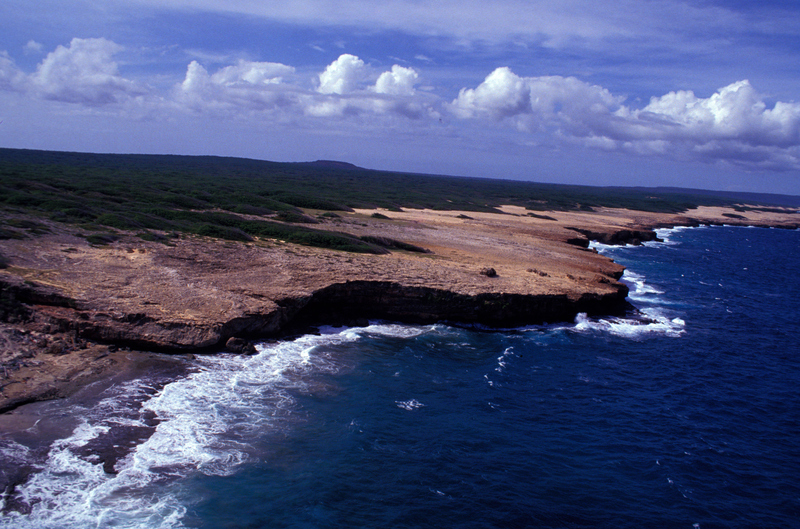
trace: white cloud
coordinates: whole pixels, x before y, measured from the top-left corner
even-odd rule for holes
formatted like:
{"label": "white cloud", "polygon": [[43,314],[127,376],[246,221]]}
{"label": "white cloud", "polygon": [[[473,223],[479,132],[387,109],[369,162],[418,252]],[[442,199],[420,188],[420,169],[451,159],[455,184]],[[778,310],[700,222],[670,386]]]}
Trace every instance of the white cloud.
{"label": "white cloud", "polygon": [[212,75],[196,61],[192,61],[188,66],[185,78],[181,84],[177,93],[178,101],[196,111],[224,111],[229,113],[238,111],[268,110],[292,104],[285,94],[293,90],[291,86],[284,84],[284,77],[294,74],[294,68],[279,63],[240,61],[235,65],[223,67]]}
{"label": "white cloud", "polygon": [[461,89],[458,97],[453,103],[453,111],[461,118],[471,118],[485,115],[497,119],[528,113],[531,111],[531,99],[530,88],[527,82],[516,75],[507,66],[495,69],[476,89]]}
{"label": "white cloud", "polygon": [[188,94],[196,93],[205,91],[211,83],[210,76],[205,68],[196,61],[192,61],[187,68],[187,72],[184,80],[181,85],[183,91]]}
{"label": "white cloud", "polygon": [[419,77],[418,73],[412,68],[394,65],[390,71],[382,72],[371,86],[366,84],[371,77],[369,69],[361,59],[349,54],[343,54],[326,68],[319,76],[320,83],[317,91],[328,97],[321,100],[317,97],[306,106],[306,111],[309,115],[330,117],[335,116],[357,115],[365,113],[401,115],[407,118],[417,119],[430,112],[431,99],[427,97],[419,97],[414,87]]}
{"label": "white cloud", "polygon": [[25,74],[18,68],[6,51],[0,51],[0,90],[15,91],[22,91],[27,81]]}
{"label": "white cloud", "polygon": [[381,74],[376,82],[374,89],[377,93],[404,96],[412,96],[415,92],[414,87],[419,77],[418,73],[414,69],[393,65],[392,70]]}
{"label": "white cloud", "polygon": [[229,86],[233,86],[247,84],[255,86],[269,84],[279,84],[283,82],[283,77],[293,74],[295,70],[291,67],[279,63],[263,62],[252,62],[240,60],[237,65],[226,67],[215,73],[211,80],[217,84]]}
{"label": "white cloud", "polygon": [[31,77],[32,82],[45,98],[54,100],[95,106],[117,102],[128,97],[143,94],[145,90],[132,81],[119,76],[117,63],[113,61],[113,56],[125,48],[113,42],[102,38],[92,39],[84,39],[74,38],[69,47],[59,46],[45,58]]}
{"label": "white cloud", "polygon": [[496,120],[510,120],[521,130],[554,130],[567,131],[569,135],[588,136],[592,128],[607,120],[623,100],[613,96],[608,90],[595,85],[591,85],[572,77],[551,76],[533,77],[519,77],[506,67],[501,67],[492,72],[479,86],[473,89],[462,89],[449,107],[456,116],[463,118],[487,117]]}
{"label": "white cloud", "polygon": [[297,119],[303,116],[314,118],[344,118],[362,115],[400,115],[406,118],[418,118],[424,116],[432,100],[428,94],[418,95],[413,88],[419,76],[415,70],[395,65],[391,70],[377,75],[358,57],[344,53],[317,76],[318,82],[316,89],[311,89],[312,79],[297,79],[293,67],[275,63],[239,61],[236,65],[223,67],[212,75],[195,60],[188,66],[185,78],[176,91],[176,98],[178,103],[195,111],[223,113],[227,116],[248,115],[253,111],[280,111],[285,119]]}
{"label": "white cloud", "polygon": [[363,61],[357,57],[349,54],[343,54],[327,67],[319,76],[319,83],[318,92],[324,94],[346,94],[355,90],[364,76],[364,69],[365,65]]}
{"label": "white cloud", "polygon": [[677,139],[692,139],[697,141],[734,140],[755,145],[786,147],[800,145],[800,104],[777,102],[772,109],[768,109],[765,102],[746,79],[724,87],[707,99],[697,98],[692,91],[671,92],[661,97],[654,97],[639,115],[644,117],[649,113],[677,126],[666,129],[665,133]]}
{"label": "white cloud", "polygon": [[753,168],[800,169],[800,103],[778,102],[771,109],[748,81],[740,81],[724,87],[707,98],[699,98],[691,91],[672,92],[660,97],[654,97],[642,110],[623,105],[624,98],[615,96],[605,89],[576,79],[556,76],[538,77],[520,77],[507,68],[497,68],[476,88],[462,89],[449,108],[454,115],[463,119],[488,119],[495,122],[509,122],[521,130],[536,133],[547,133],[551,138],[558,138],[605,150],[622,150],[645,155],[658,155],[714,161],[724,161]]}
{"label": "white cloud", "polygon": [[43,44],[37,42],[33,40],[29,40],[23,48],[26,54],[37,54],[42,53],[44,48]]}

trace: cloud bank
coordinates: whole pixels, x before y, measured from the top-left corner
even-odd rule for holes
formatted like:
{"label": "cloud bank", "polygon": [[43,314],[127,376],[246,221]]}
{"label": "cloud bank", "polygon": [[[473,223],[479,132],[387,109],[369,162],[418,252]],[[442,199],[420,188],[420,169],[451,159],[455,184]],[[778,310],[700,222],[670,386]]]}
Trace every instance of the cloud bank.
{"label": "cloud bank", "polygon": [[753,168],[785,170],[800,168],[800,104],[779,102],[769,109],[762,96],[745,79],[721,88],[708,98],[699,98],[691,91],[672,92],[659,97],[653,97],[645,107],[638,109],[626,106],[624,97],[614,95],[604,88],[570,77],[551,76],[541,77],[519,77],[506,67],[495,69],[477,88],[463,88],[449,106],[452,113],[464,119],[511,123],[521,131],[536,134],[544,134],[596,148],[627,151],[645,155],[659,155],[682,159],[698,159],[710,161],[724,161]]}
{"label": "cloud bank", "polygon": [[127,50],[108,39],[75,39],[48,54],[30,75],[18,68],[8,53],[0,51],[0,91],[17,93],[32,100],[44,99],[78,107],[119,113],[120,119],[129,119],[131,107],[162,120],[179,113],[229,120],[279,120],[322,129],[328,126],[351,126],[353,130],[369,125],[398,127],[424,134],[435,125],[479,144],[481,131],[513,129],[523,143],[556,145],[562,142],[589,148],[682,160],[729,163],[751,169],[800,170],[800,103],[778,101],[770,104],[746,79],[732,83],[703,98],[688,90],[654,96],[641,109],[627,104],[625,97],[574,77],[550,76],[520,77],[507,67],[497,68],[476,86],[462,88],[453,99],[435,95],[445,89],[417,90],[422,74],[413,68],[396,65],[387,70],[374,68],[355,55],[343,54],[317,74],[298,74],[295,67],[279,63],[240,60],[211,72],[198,61],[189,62],[183,80],[164,93],[152,87],[157,84],[125,77],[114,58]]}

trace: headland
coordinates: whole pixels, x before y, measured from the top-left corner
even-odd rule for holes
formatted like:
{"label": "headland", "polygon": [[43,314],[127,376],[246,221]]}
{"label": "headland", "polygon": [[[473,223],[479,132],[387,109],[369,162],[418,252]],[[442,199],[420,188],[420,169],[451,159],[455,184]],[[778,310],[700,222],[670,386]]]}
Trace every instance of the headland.
{"label": "headland", "polygon": [[655,227],[731,224],[798,229],[798,213],[771,208],[742,211],[726,207],[699,207],[680,213],[661,213],[605,208],[588,211],[531,211],[519,206],[502,206],[495,212],[419,209],[357,209],[322,218],[316,227],[397,246],[387,253],[357,253],[295,244],[277,239],[234,241],[196,235],[155,242],[120,231],[112,242],[93,244],[74,227],[38,218],[40,234],[0,241],[5,268],[0,271],[3,316],[0,325],[0,411],[8,411],[29,402],[66,396],[88,383],[154,361],[151,352],[189,354],[226,351],[253,353],[252,340],[281,337],[317,324],[359,325],[372,318],[415,323],[447,322],[502,327],[573,320],[578,312],[600,315],[621,314],[628,310],[627,287],[619,281],[624,268],[588,247],[591,239],[609,244],[637,244],[656,239]]}

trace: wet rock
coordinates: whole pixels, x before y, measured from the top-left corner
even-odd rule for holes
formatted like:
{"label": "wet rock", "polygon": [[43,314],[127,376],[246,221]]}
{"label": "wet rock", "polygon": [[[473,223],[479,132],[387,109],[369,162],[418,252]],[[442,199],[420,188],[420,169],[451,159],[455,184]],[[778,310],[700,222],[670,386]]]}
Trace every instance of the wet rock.
{"label": "wet rock", "polygon": [[254,345],[248,341],[244,339],[235,337],[230,337],[227,341],[225,346],[228,351],[239,354],[243,354],[252,355],[258,353]]}

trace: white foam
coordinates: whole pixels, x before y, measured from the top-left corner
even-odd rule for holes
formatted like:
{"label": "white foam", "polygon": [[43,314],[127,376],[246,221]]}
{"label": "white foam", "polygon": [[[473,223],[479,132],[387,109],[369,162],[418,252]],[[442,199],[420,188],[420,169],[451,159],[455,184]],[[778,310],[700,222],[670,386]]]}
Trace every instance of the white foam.
{"label": "white foam", "polygon": [[143,498],[131,491],[139,491],[154,481],[152,473],[126,469],[115,475],[106,474],[101,464],[96,464],[78,456],[76,450],[103,432],[106,428],[93,426],[84,421],[70,438],[57,441],[52,447],[42,471],[32,475],[23,487],[19,488],[20,500],[32,506],[31,514],[25,516],[15,512],[6,513],[0,523],[0,527],[48,529],[52,528],[113,527],[134,528],[157,527],[163,528],[180,527],[177,522],[186,510],[168,495]]}
{"label": "white foam", "polygon": [[382,324],[380,325],[371,325],[363,329],[367,332],[373,335],[402,338],[414,338],[432,332],[436,332],[442,330],[443,326],[439,325],[417,326],[413,326],[397,324]]}
{"label": "white foam", "polygon": [[611,318],[591,319],[583,312],[576,317],[574,330],[581,333],[598,332],[608,333],[617,336],[635,339],[640,339],[652,334],[674,337],[682,335],[685,331],[685,321],[680,318],[670,318],[662,313],[656,308],[648,308],[640,311],[644,317],[641,319]]}
{"label": "white foam", "polygon": [[508,347],[503,353],[502,355],[497,358],[498,366],[494,370],[501,374],[507,365],[507,361],[509,357],[514,355],[513,351],[513,347]]}
{"label": "white foam", "polygon": [[603,253],[608,250],[615,248],[616,247],[612,245],[608,245],[595,241],[589,241],[589,249],[593,249],[598,251],[598,253]]}
{"label": "white foam", "polygon": [[[9,439],[0,439],[0,458],[4,461],[12,462],[18,464],[22,464],[27,463],[30,459],[31,450],[27,447]],[[2,501],[2,497],[0,497],[0,501]]]}
{"label": "white foam", "polygon": [[[140,381],[116,388],[110,397],[102,401],[92,410],[81,410],[87,417],[70,437],[54,443],[42,470],[34,474],[18,490],[21,500],[33,507],[30,516],[12,512],[0,519],[0,527],[27,529],[88,527],[165,528],[179,527],[187,508],[172,487],[163,487],[178,478],[198,472],[209,475],[228,475],[253,456],[255,442],[264,430],[291,418],[294,404],[292,390],[307,390],[308,372],[331,372],[342,368],[326,351],[326,347],[360,340],[363,333],[409,337],[431,331],[430,327],[407,327],[388,325],[371,325],[365,328],[349,328],[321,335],[307,335],[292,341],[257,345],[258,354],[252,356],[218,355],[198,358],[199,370],[165,386],[151,397],[152,389]],[[150,437],[117,463],[115,476],[105,473],[102,465],[79,455],[79,449],[116,425],[141,425],[142,412],[153,412],[160,421]],[[402,404],[414,410],[423,405],[413,399]],[[136,413],[131,413],[130,400],[137,401]]]}
{"label": "white foam", "polygon": [[664,293],[665,292],[649,285],[645,282],[646,278],[642,275],[628,269],[623,272],[622,281],[629,284],[630,291],[628,295],[629,298],[634,301],[654,301],[654,297]]}
{"label": "white foam", "polygon": [[408,411],[412,411],[425,406],[424,404],[415,399],[412,399],[407,401],[395,401],[396,405],[400,408]]}
{"label": "white foam", "polygon": [[684,231],[690,230],[696,228],[684,226],[677,226],[670,228],[659,228],[654,230],[658,238],[663,242],[659,243],[655,241],[651,241],[645,244],[663,244],[672,245],[677,244],[670,238],[674,235]]}

